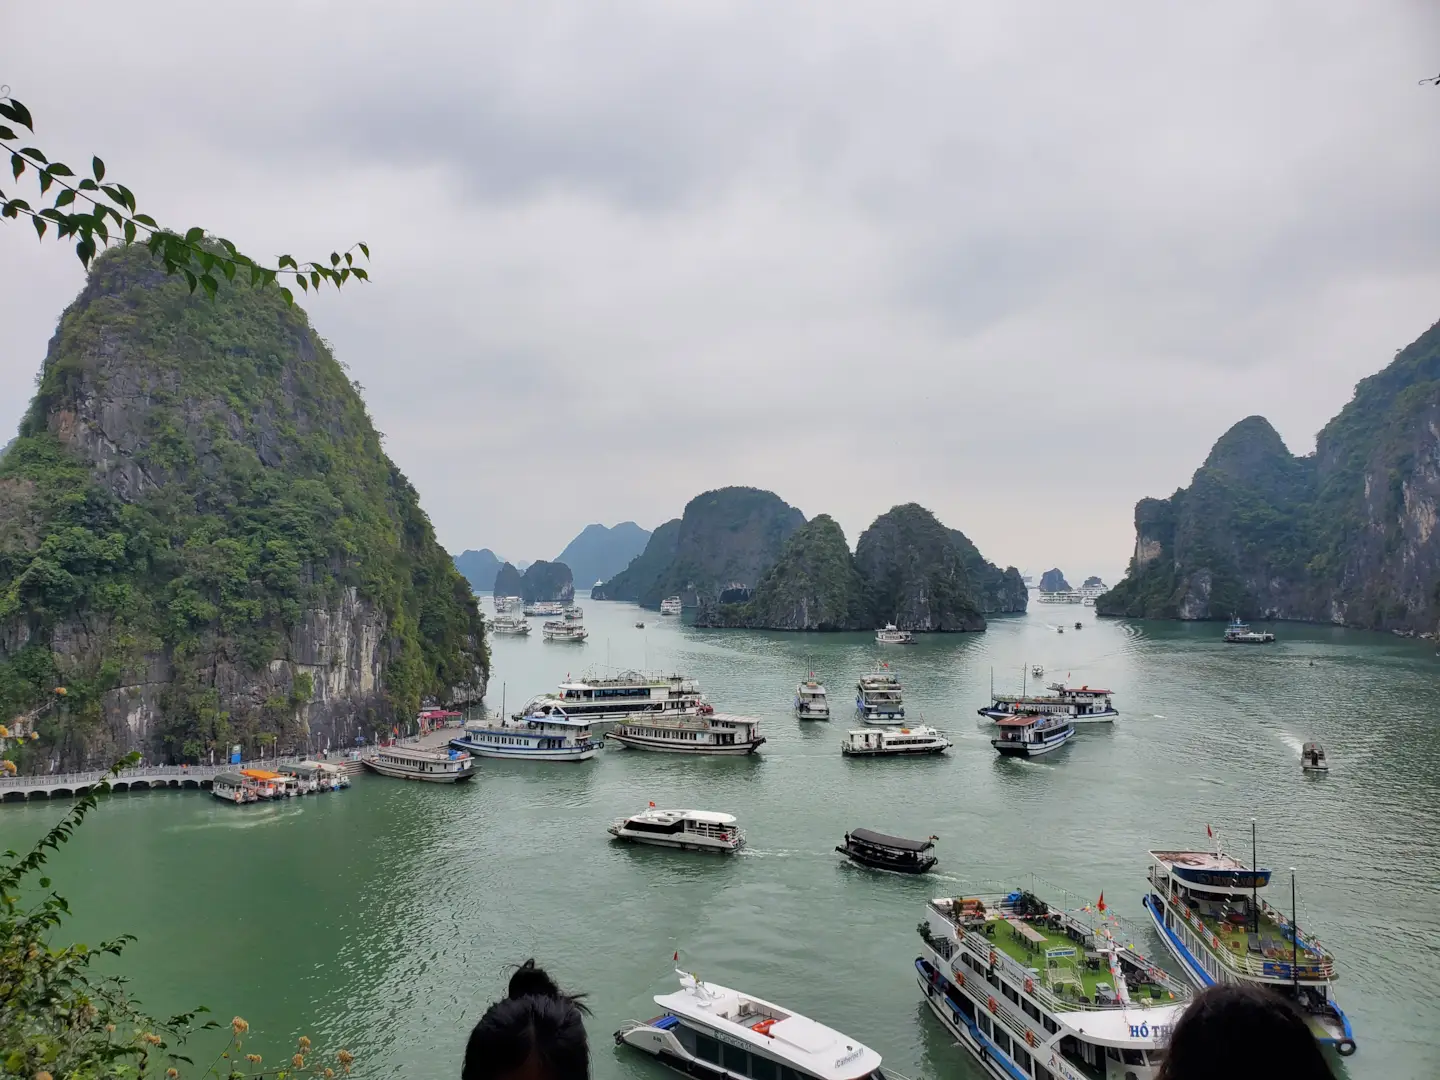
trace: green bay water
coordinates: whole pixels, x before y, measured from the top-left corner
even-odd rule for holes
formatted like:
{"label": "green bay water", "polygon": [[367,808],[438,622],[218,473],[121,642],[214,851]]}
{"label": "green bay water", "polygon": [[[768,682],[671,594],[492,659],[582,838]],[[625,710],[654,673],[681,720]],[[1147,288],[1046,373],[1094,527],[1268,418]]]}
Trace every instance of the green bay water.
{"label": "green bay water", "polygon": [[[580,766],[483,761],[475,782],[450,788],[363,776],[347,793],[237,809],[192,791],[111,796],[49,867],[77,913],[68,935],[82,940],[136,933],[123,969],[153,1012],[208,1004],[223,1022],[238,1014],[251,1022],[250,1048],[274,1057],[306,1033],[322,1048],[349,1047],[362,1075],[456,1076],[468,1029],[507,982],[508,966],[534,955],[566,987],[588,992],[595,1077],[658,1080],[666,1071],[609,1040],[621,1020],[655,1015],[652,995],[674,990],[673,951],[690,971],[800,1010],[874,1046],[899,1073],[949,1080],[982,1076],[922,1006],[913,966],[925,898],[967,892],[967,882],[1033,873],[1082,897],[1105,899],[1173,971],[1141,908],[1147,848],[1205,845],[1207,822],[1248,857],[1250,817],[1259,819],[1261,861],[1277,870],[1271,902],[1288,905],[1288,867],[1297,867],[1301,921],[1336,953],[1342,976],[1337,990],[1361,1045],[1340,1075],[1391,1080],[1439,1075],[1440,972],[1440,664],[1431,645],[1375,634],[1280,623],[1274,647],[1223,646],[1219,626],[1099,620],[1080,606],[1034,605],[1029,615],[994,618],[985,634],[922,637],[913,647],[879,647],[870,636],[698,630],[629,605],[584,601],[591,638],[581,646],[497,638],[490,707],[520,703],[593,666],[666,668],[694,675],[718,710],[760,715],[768,742],[754,759],[705,759],[611,749]],[[1087,729],[1065,749],[1033,763],[998,759],[976,712],[994,685],[1017,688],[1031,663],[1052,677],[1113,688],[1122,716],[1112,728]],[[909,714],[950,732],[955,749],[935,759],[847,760],[838,753],[858,678],[885,658],[903,680]],[[650,801],[737,813],[750,847],[733,859],[614,844],[604,826]],[[938,871],[919,881],[851,867],[832,848],[853,826],[940,838]],[[0,806],[0,842],[12,848],[35,838],[68,803]],[[801,725],[789,712],[796,681],[813,670],[829,685],[836,721]],[[1327,747],[1332,769],[1323,779],[1302,776],[1298,749],[1312,737]]]}

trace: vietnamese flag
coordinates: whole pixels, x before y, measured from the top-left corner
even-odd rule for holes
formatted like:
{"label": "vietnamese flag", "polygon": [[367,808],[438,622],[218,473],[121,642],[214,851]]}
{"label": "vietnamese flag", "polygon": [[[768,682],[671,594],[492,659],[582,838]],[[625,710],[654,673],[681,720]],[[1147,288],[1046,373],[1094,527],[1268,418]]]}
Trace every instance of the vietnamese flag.
{"label": "vietnamese flag", "polygon": [[1106,910],[1106,906],[1103,895],[1103,891],[1102,889],[1097,905],[1098,911],[1103,912]]}

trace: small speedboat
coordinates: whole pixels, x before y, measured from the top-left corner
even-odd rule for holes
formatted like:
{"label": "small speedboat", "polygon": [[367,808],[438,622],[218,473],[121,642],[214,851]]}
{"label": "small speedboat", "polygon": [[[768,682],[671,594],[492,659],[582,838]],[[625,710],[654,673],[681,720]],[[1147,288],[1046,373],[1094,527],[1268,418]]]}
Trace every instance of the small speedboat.
{"label": "small speedboat", "polygon": [[1305,773],[1316,774],[1327,773],[1329,768],[1324,749],[1317,742],[1306,742],[1303,746],[1301,754],[1302,769]]}
{"label": "small speedboat", "polygon": [[744,836],[732,814],[687,809],[659,810],[652,801],[646,810],[633,816],[617,820],[608,827],[608,832],[616,839],[639,843],[690,850],[734,853],[743,845]]}
{"label": "small speedboat", "polygon": [[929,871],[939,861],[933,852],[936,837],[932,836],[922,840],[915,840],[883,834],[864,829],[855,829],[845,834],[844,842],[835,849],[859,865],[903,873],[920,874]]}
{"label": "small speedboat", "polygon": [[1082,630],[1082,622],[1078,621],[1074,623],[1074,630]]}
{"label": "small speedboat", "polygon": [[642,621],[634,623],[636,629],[644,629],[646,624]]}

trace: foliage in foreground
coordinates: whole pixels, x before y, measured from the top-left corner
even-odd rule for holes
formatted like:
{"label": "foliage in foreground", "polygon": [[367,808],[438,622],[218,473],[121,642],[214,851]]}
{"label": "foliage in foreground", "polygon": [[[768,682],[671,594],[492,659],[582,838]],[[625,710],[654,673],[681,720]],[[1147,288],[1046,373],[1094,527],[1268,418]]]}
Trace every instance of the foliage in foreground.
{"label": "foliage in foreground", "polygon": [[[238,1080],[331,1077],[349,1072],[354,1057],[343,1048],[327,1059],[311,1049],[310,1039],[301,1036],[294,1054],[282,1064],[267,1066],[260,1055],[243,1051],[248,1022],[236,1016],[207,1066],[185,1054],[187,1041],[199,1033],[223,1030],[203,1007],[162,1020],[149,1016],[128,992],[123,977],[103,975],[94,964],[97,959],[120,956],[131,937],[127,935],[90,948],[81,943],[55,946],[50,942],[71,910],[42,872],[50,854],[68,842],[108,788],[108,780],[83,797],[27,852],[6,851],[0,864],[0,1077],[23,1077],[27,1080],[90,1080],[105,1077],[166,1077],[210,1077]],[[111,775],[139,760],[133,754],[114,765]],[[27,904],[23,895],[38,888],[42,898]]]}

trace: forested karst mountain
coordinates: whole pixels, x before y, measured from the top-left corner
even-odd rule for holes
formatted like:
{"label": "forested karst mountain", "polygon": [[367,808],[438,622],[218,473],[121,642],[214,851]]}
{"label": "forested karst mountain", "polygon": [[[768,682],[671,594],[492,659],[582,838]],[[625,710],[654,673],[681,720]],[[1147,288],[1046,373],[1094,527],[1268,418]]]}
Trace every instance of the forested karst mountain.
{"label": "forested karst mountain", "polygon": [[529,565],[521,576],[519,595],[525,603],[540,601],[553,601],[568,602],[574,598],[573,577],[570,568],[565,563],[540,560]]}
{"label": "forested karst mountain", "polygon": [[601,524],[590,524],[569,543],[556,559],[570,567],[574,580],[584,587],[609,580],[624,569],[645,549],[651,534],[632,521],[626,521],[609,528]]}
{"label": "forested karst mountain", "polygon": [[492,586],[494,596],[521,597],[523,588],[523,581],[521,573],[514,565],[507,561],[502,564],[497,571]]}
{"label": "forested karst mountain", "polygon": [[466,550],[452,559],[456,568],[469,583],[474,591],[483,592],[491,589],[502,561],[488,548],[477,550]]}
{"label": "forested karst mountain", "polygon": [[1042,574],[1038,588],[1043,592],[1069,592],[1072,588],[1066,579],[1062,571],[1057,568],[1052,568]]}
{"label": "forested karst mountain", "polygon": [[[666,522],[654,530],[641,554],[635,557],[625,569],[603,584],[592,588],[591,597],[597,600],[612,600],[645,603],[640,598],[658,595],[663,599],[663,579],[673,562],[679,539],[681,521],[677,518]],[[657,600],[647,606],[659,607]]]}
{"label": "forested karst mountain", "polygon": [[22,767],[107,765],[122,751],[138,748],[153,760],[195,761],[237,743],[285,748],[349,744],[354,735],[411,715],[425,696],[454,702],[479,700],[489,675],[483,625],[471,591],[440,546],[410,484],[385,455],[359,395],[298,308],[288,308],[275,289],[222,288],[214,302],[192,295],[137,246],[105,253],[95,262],[83,292],[62,316],[18,438],[0,464],[0,719],[31,716],[42,739],[25,747]]}
{"label": "forested karst mountain", "polygon": [[1360,382],[1351,401],[1319,432],[1315,454],[1294,457],[1268,422],[1255,415],[1239,422],[1220,438],[1190,484],[1167,499],[1142,499],[1135,508],[1136,544],[1126,579],[1096,602],[1101,614],[1173,618],[1269,617],[1421,632],[1435,630],[1440,611],[1440,327],[1434,326],[1399,354],[1383,371]]}

